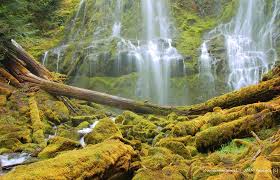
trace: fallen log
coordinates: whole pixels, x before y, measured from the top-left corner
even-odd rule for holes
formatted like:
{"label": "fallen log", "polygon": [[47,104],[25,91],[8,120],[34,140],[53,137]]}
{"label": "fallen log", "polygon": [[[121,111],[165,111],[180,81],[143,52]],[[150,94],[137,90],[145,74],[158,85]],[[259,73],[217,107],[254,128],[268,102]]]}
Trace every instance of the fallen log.
{"label": "fallen log", "polygon": [[239,118],[250,115],[256,114],[266,109],[273,111],[277,108],[274,104],[278,105],[279,106],[280,101],[275,100],[274,102],[273,99],[271,103],[271,101],[267,102],[256,103],[242,106],[235,107],[227,110],[219,110],[211,113],[207,113],[204,115],[202,115],[189,121],[183,121],[178,123],[172,127],[172,134],[176,136],[184,136],[191,135],[193,136],[200,131],[207,128],[219,125],[220,124],[230,122]]}
{"label": "fallen log", "polygon": [[[254,103],[261,101],[268,101],[279,95],[280,95],[280,77],[275,78],[261,83],[257,85],[246,87],[238,91],[235,91],[212,99],[204,103],[191,106],[183,106],[179,107],[167,106],[161,106],[157,105],[133,100],[98,92],[62,84],[51,81],[51,73],[44,67],[37,62],[14,41],[9,41],[4,43],[6,51],[9,54],[5,63],[9,69],[9,72],[13,72],[13,75],[20,81],[30,82],[51,93],[56,96],[65,96],[105,105],[121,109],[133,111],[138,113],[149,114],[167,115],[173,112],[183,115],[197,115],[204,114],[208,112],[212,112],[215,107],[219,107],[223,109],[243,105]],[[24,65],[18,61],[23,61],[26,65]]]}
{"label": "fallen log", "polygon": [[5,180],[24,179],[109,179],[113,177],[119,176],[119,178],[124,176],[129,175],[130,166],[135,153],[132,147],[123,143],[119,140],[110,140],[94,145],[90,145],[84,149],[66,152],[52,159],[36,162],[32,164],[18,167],[16,169],[1,177],[1,179]]}
{"label": "fallen log", "polygon": [[184,111],[185,112],[189,112],[186,114],[196,115],[200,114],[204,114],[208,112],[212,112],[215,107],[219,107],[223,109],[231,108],[233,107],[250,104],[260,102],[265,102],[270,100],[280,95],[280,78],[279,76],[275,78],[268,81],[262,82],[256,85],[252,85],[247,87],[245,87],[237,91],[234,91],[211,99],[203,103],[195,105],[182,107],[178,107],[178,110]]}
{"label": "fallen log", "polygon": [[[189,115],[202,114],[213,111],[213,107],[214,108],[218,106],[222,108],[227,108],[234,107],[240,105],[248,104],[260,101],[267,101],[271,99],[280,94],[280,91],[273,89],[280,85],[280,78],[273,79],[269,81],[261,83],[261,84],[248,87],[236,92],[230,93],[210,100],[205,103],[197,105],[191,106],[178,107],[166,106],[161,106],[128,99],[99,92],[84,89],[58,83],[46,80],[39,78],[34,77],[21,77],[24,79],[37,85],[41,88],[48,92],[58,96],[65,96],[88,101],[109,106],[144,114],[150,114],[167,115],[173,112],[183,115]],[[230,97],[227,101],[226,97]],[[238,97],[237,94],[241,94]]]}

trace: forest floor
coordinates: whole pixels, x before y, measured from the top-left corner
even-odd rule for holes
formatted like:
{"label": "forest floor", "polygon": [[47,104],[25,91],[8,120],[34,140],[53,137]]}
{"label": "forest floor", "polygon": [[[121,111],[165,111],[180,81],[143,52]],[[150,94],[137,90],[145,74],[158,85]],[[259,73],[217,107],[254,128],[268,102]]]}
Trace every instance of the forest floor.
{"label": "forest floor", "polygon": [[[256,97],[249,103],[241,98],[245,90],[235,92],[241,96],[238,105],[231,104],[226,108],[218,106],[194,115],[181,115],[175,112],[168,112],[168,115],[152,114],[140,114],[129,111],[125,111],[118,115],[109,111],[107,107],[90,102],[74,99],[66,99],[52,95],[35,85],[28,82],[17,84],[16,80],[8,77],[4,68],[0,69],[0,152],[2,175],[0,179],[148,179],[250,179],[260,180],[280,178],[280,101],[279,90],[280,71],[279,66],[265,76],[259,86],[251,86],[251,89],[265,87],[263,91],[274,89],[274,96]],[[25,162],[17,164],[5,164],[3,158],[8,156],[10,160],[23,153],[28,155]],[[227,94],[213,99],[207,102],[215,102],[219,100],[227,101]],[[264,86],[271,82],[275,82],[274,86]],[[184,109],[191,109],[196,106],[191,106]],[[243,98],[248,98],[247,94]]]}

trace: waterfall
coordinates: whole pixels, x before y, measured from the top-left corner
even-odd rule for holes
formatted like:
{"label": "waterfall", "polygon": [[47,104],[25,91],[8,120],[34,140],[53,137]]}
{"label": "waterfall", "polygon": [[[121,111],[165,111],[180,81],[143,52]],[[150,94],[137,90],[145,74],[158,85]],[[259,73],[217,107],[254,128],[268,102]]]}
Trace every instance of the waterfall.
{"label": "waterfall", "polygon": [[58,47],[49,50],[42,59],[45,65],[51,70],[67,74],[71,71],[72,75],[71,84],[87,88],[92,83],[88,81],[81,81],[82,78],[105,77],[118,77],[132,74],[137,76],[133,81],[128,93],[116,92],[111,92],[104,88],[104,91],[121,96],[138,99],[160,104],[178,104],[177,98],[182,103],[186,93],[179,91],[182,95],[179,99],[176,93],[172,93],[172,77],[183,74],[184,68],[183,58],[172,45],[172,39],[174,35],[174,29],[171,20],[168,0],[145,0],[135,1],[113,0],[103,1],[81,0],[78,9],[69,26],[66,38]]}
{"label": "waterfall", "polygon": [[220,25],[209,33],[208,36],[210,40],[218,36],[224,36],[225,40],[225,45],[227,57],[226,56],[228,67],[228,75],[227,84],[232,89],[239,89],[245,86],[258,83],[262,75],[268,71],[274,65],[277,60],[276,50],[274,48],[274,40],[279,34],[275,25],[275,23],[280,14],[280,1],[278,0],[273,1],[272,6],[272,12],[268,14],[269,5],[268,1],[262,0],[240,0],[237,14],[229,23]]}
{"label": "waterfall", "polygon": [[[172,45],[171,33],[169,32],[172,28],[169,19],[168,1],[160,0],[155,1],[151,0],[142,0],[141,2],[143,22],[143,29],[144,29],[141,41],[137,40],[137,44],[133,44],[132,41],[123,39],[121,45],[128,49],[128,53],[127,55],[130,63],[136,62],[137,71],[139,76],[137,86],[136,95],[142,99],[150,100],[150,101],[161,104],[168,104],[172,92],[170,91],[171,69],[172,64],[175,64],[175,71],[179,71],[183,68],[176,62],[182,59],[181,55],[177,51]],[[120,48],[119,52],[123,52],[123,48]]]}
{"label": "waterfall", "polygon": [[201,90],[202,89],[203,89],[203,93],[202,91],[201,95],[204,99],[208,99],[214,96],[215,96],[215,77],[213,73],[212,72],[212,67],[213,59],[209,53],[208,47],[207,46],[207,42],[204,42],[201,46],[201,54],[199,58],[199,75],[200,81],[204,82],[200,85]]}

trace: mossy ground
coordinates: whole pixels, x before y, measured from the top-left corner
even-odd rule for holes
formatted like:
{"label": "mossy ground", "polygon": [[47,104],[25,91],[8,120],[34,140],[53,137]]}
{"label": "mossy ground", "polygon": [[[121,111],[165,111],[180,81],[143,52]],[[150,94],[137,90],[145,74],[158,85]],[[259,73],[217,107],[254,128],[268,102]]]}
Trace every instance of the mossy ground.
{"label": "mossy ground", "polygon": [[[238,169],[239,171],[228,176],[237,179],[259,177],[279,177],[278,173],[259,174],[250,169],[260,169],[260,160],[266,162],[268,168],[277,168],[279,140],[279,131],[277,118],[279,118],[279,98],[266,102],[246,105],[229,109],[223,109],[216,107],[213,111],[197,117],[189,116],[182,116],[172,113],[167,116],[143,115],[127,111],[123,112],[115,118],[115,124],[110,118],[111,113],[101,106],[77,100],[70,100],[77,111],[73,112],[60,101],[42,90],[31,92],[26,87],[15,91],[11,96],[2,95],[1,111],[0,136],[1,144],[0,153],[27,152],[38,158],[39,162],[18,168],[2,177],[9,179],[15,174],[19,177],[68,177],[63,173],[55,174],[42,172],[40,167],[58,168],[58,172],[62,172],[69,163],[76,168],[76,163],[81,163],[82,154],[87,154],[83,162],[89,160],[95,162],[92,171],[87,169],[84,173],[96,172],[96,159],[104,157],[99,155],[89,157],[91,153],[99,153],[98,147],[103,148],[102,153],[111,148],[110,141],[122,141],[117,147],[123,147],[123,142],[126,148],[133,150],[128,152],[134,154],[132,160],[125,157],[125,161],[116,161],[116,167],[122,167],[122,163],[126,162],[126,174],[135,179],[152,179],[159,177],[166,179],[187,179],[191,177],[195,179],[220,178],[225,174],[217,170],[229,171]],[[87,146],[84,150],[79,143],[81,137],[78,133],[82,128],[86,128],[97,120],[100,121],[89,135],[84,136]],[[254,157],[260,149],[263,159],[259,159],[255,162]],[[107,173],[107,166],[109,161],[104,161],[102,172]],[[261,140],[260,143],[250,132],[254,131]],[[78,170],[76,176],[88,176]],[[109,153],[107,158],[115,158],[114,154]],[[49,135],[55,136],[48,140]],[[73,157],[78,161],[72,161]],[[44,138],[42,143],[42,134]]]}

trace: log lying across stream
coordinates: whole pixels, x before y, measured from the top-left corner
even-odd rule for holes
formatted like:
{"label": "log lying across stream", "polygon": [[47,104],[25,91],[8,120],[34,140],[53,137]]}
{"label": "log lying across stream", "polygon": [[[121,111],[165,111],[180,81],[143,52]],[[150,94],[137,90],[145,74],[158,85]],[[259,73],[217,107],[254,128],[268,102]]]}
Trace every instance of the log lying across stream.
{"label": "log lying across stream", "polygon": [[[6,51],[6,58],[3,64],[7,73],[3,73],[2,76],[6,76],[7,79],[22,83],[31,83],[52,94],[58,96],[64,96],[92,102],[117,108],[145,114],[151,114],[166,115],[172,112],[175,112],[182,115],[198,115],[213,111],[213,108],[218,107],[223,108],[229,108],[241,105],[244,105],[261,101],[267,101],[272,99],[280,94],[280,78],[278,77],[261,83],[257,85],[250,86],[212,99],[204,103],[191,106],[183,106],[179,107],[167,106],[162,106],[133,100],[98,92],[66,85],[60,82],[54,82],[52,75],[46,68],[37,62],[19,45],[13,40],[9,40],[4,43],[4,48]],[[0,88],[1,90],[1,83]]]}

